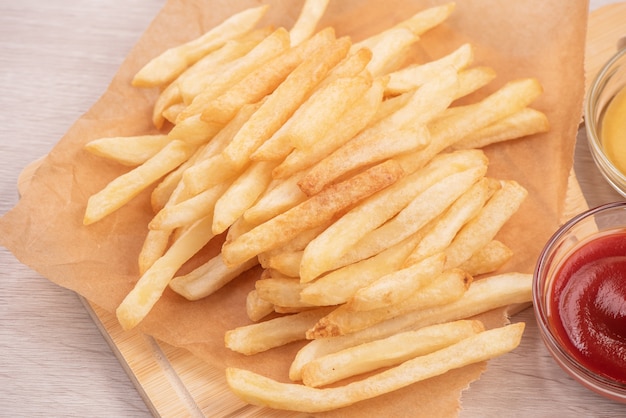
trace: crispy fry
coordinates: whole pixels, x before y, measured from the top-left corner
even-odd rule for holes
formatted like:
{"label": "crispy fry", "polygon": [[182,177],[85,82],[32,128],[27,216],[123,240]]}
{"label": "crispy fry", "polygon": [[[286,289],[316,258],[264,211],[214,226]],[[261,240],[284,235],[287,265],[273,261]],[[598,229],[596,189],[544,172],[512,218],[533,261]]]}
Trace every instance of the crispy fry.
{"label": "crispy fry", "polygon": [[248,294],[246,298],[246,312],[248,317],[251,321],[256,322],[260,321],[261,319],[274,312],[274,308],[273,304],[262,299],[258,296],[258,292],[253,289]]}
{"label": "crispy fry", "polygon": [[305,303],[300,300],[300,292],[306,285],[301,284],[297,278],[293,277],[294,278],[270,278],[258,280],[255,283],[255,288],[257,291],[259,297],[271,303],[276,306],[287,307],[310,307],[314,305]]}
{"label": "crispy fry", "polygon": [[247,355],[251,355],[296,341],[304,339],[306,330],[310,327],[329,311],[330,308],[319,308],[314,310],[309,310],[296,314],[284,316],[253,324],[236,328],[232,330],[227,331],[225,335],[225,341],[226,347],[234,351]]}
{"label": "crispy fry", "polygon": [[125,330],[134,328],[148,314],[180,267],[209,242],[213,236],[211,232],[212,216],[208,216],[197,222],[178,238],[164,254],[151,265],[116,309],[116,315],[120,323]]}
{"label": "crispy fry", "polygon": [[307,197],[298,186],[298,181],[304,173],[299,173],[287,179],[274,181],[269,185],[265,193],[249,208],[244,212],[243,216],[247,221],[258,224],[262,223],[283,212],[305,201]]}
{"label": "crispy fry", "polygon": [[394,162],[380,164],[358,175],[327,189],[289,210],[271,219],[223,246],[222,253],[227,265],[240,263],[270,249],[275,248],[288,241],[303,231],[314,228],[330,220],[337,212],[394,183],[403,175]]}
{"label": "crispy fry", "polygon": [[[380,199],[373,199],[349,212],[336,222],[308,245],[303,255],[300,271],[301,280],[307,282],[332,269],[351,247],[351,253],[357,253],[364,258],[371,256],[411,235],[437,216],[486,172],[486,165],[480,165],[445,177],[431,184],[429,176],[420,176],[405,184],[413,184],[412,192],[415,193],[411,202],[405,202],[412,195],[406,192],[406,187],[398,187],[398,192],[402,191],[403,195],[392,201]],[[370,216],[363,214],[375,208],[377,213]],[[434,170],[431,178],[435,178],[442,171]],[[456,171],[459,166],[441,169]],[[383,225],[393,215],[394,219]],[[384,204],[386,211],[381,209]],[[394,193],[390,191],[383,195]]]}
{"label": "crispy fry", "polygon": [[327,8],[329,0],[305,0],[299,15],[289,32],[292,46],[297,46],[313,35],[320,20]]}
{"label": "crispy fry", "polygon": [[193,153],[193,148],[182,141],[171,141],[156,154],[141,165],[109,182],[103,189],[89,198],[83,221],[86,226],[100,220],[123,206],[150,185],[185,161]]}
{"label": "crispy fry", "polygon": [[101,138],[90,141],[85,146],[85,150],[95,155],[116,161],[123,165],[132,166],[136,166],[145,162],[156,154],[171,141],[167,135],[159,134],[154,135],[143,135],[128,137],[113,137]]}
{"label": "crispy fry", "polygon": [[402,388],[418,381],[424,380],[470,364],[488,360],[511,351],[519,345],[524,329],[524,323],[517,323],[512,325],[485,331],[462,340],[450,346],[426,355],[416,357],[390,369],[361,380],[339,387],[320,389],[292,383],[281,383],[252,372],[231,367],[226,369],[227,383],[234,392],[248,403],[282,409],[312,413],[325,411],[347,406],[363,400],[368,399]]}
{"label": "crispy fry", "polygon": [[348,311],[363,311],[383,308],[397,304],[408,298],[413,294],[426,286],[442,273],[445,262],[445,256],[442,252],[419,261],[408,266],[394,271],[378,279],[369,285],[358,290],[345,306]]}
{"label": "crispy fry", "polygon": [[512,250],[500,241],[493,240],[476,252],[465,262],[460,264],[459,268],[463,269],[473,276],[477,276],[482,274],[491,273],[503,266],[513,255]]}
{"label": "crispy fry", "polygon": [[497,308],[520,303],[524,303],[532,300],[532,274],[505,273],[474,281],[470,287],[460,299],[449,304],[424,310],[414,311],[380,323],[360,331],[354,333],[331,338],[318,339],[311,341],[298,352],[290,368],[290,379],[296,381],[301,380],[302,367],[311,360],[349,347],[387,337],[402,331],[421,328],[427,326],[471,317]]}
{"label": "crispy fry", "polygon": [[392,336],[353,347],[322,357],[307,363],[303,369],[303,383],[310,387],[318,387],[339,381],[345,378],[380,369],[397,365],[416,357],[431,353],[460,341],[465,338],[483,331],[485,326],[478,320],[460,320],[452,322],[425,327],[419,330],[402,332]]}
{"label": "crispy fry", "polygon": [[264,267],[274,269],[290,277],[299,277],[299,271],[300,263],[303,251],[284,251],[276,254],[270,255]]}
{"label": "crispy fry", "polygon": [[192,301],[201,299],[212,294],[243,273],[257,265],[257,260],[253,259],[239,265],[231,267],[225,266],[221,258],[221,254],[217,254],[208,261],[185,275],[174,277],[169,283],[170,288],[188,300]]}
{"label": "crispy fry", "polygon": [[342,38],[337,40],[333,46],[307,58],[281,83],[244,125],[223,152],[224,156],[236,166],[244,165],[255,150],[281,127],[309,95],[313,89],[321,80],[346,54],[350,45],[350,39]]}
{"label": "crispy fry", "polygon": [[440,306],[444,306],[460,299],[470,286],[472,278],[460,269],[455,269],[441,273],[438,277],[433,277],[431,282],[425,285],[397,303],[374,309],[359,311],[351,311],[348,305],[343,305],[337,308],[319,320],[314,327],[306,332],[307,339],[326,338],[349,334],[368,328],[374,325],[410,312]]}
{"label": "crispy fry", "polygon": [[267,11],[268,6],[264,5],[254,8],[249,8],[230,17],[201,36],[184,44],[168,49],[150,61],[135,74],[131,84],[140,87],[153,87],[169,83],[185,70],[189,66],[208,53],[222,46],[227,41],[243,35],[252,30],[257,23]]}

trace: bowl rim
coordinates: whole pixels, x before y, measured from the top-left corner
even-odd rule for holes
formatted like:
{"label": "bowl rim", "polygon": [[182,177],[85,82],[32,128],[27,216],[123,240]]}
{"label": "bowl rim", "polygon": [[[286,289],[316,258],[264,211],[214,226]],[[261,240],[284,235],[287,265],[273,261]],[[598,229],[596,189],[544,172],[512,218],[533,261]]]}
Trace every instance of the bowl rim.
{"label": "bowl rim", "polygon": [[[591,149],[591,154],[603,176],[615,190],[626,198],[626,173],[621,172],[605,154],[601,145],[601,138],[597,132],[598,126],[593,116],[595,107],[596,99],[602,90],[603,82],[610,73],[616,63],[626,56],[626,46],[617,50],[607,62],[602,66],[600,70],[593,79],[586,94],[584,106],[584,122],[588,145]],[[614,179],[618,179],[623,186],[621,188]],[[605,169],[610,171],[610,176],[606,176]]]}

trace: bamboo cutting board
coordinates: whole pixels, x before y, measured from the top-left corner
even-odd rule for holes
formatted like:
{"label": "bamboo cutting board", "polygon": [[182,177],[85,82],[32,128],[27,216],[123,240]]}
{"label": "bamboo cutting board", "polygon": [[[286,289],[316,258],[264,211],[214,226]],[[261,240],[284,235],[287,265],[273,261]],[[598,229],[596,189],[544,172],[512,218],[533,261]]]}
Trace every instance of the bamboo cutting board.
{"label": "bamboo cutting board", "polygon": [[[83,303],[133,381],[145,401],[155,416],[168,417],[246,416],[281,417],[294,417],[302,414],[271,410],[245,404],[227,389],[223,372],[202,361],[183,349],[176,348],[156,340],[135,330],[123,331],[114,316],[82,298]],[[603,63],[614,53],[617,41],[626,31],[626,2],[601,8],[591,14],[589,22],[587,60],[587,85]],[[587,208],[586,203],[573,172],[571,172],[563,221]],[[19,189],[25,188],[32,172],[36,167],[36,161],[23,172],[18,184]]]}

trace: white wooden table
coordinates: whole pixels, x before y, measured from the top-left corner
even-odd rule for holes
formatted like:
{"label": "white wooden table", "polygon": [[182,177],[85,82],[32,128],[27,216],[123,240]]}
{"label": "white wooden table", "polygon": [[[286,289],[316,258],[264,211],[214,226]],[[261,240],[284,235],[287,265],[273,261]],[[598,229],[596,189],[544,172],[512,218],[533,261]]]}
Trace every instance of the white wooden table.
{"label": "white wooden table", "polygon": [[[9,210],[17,201],[16,183],[19,173],[29,162],[47,153],[77,118],[87,111],[105,89],[125,56],[163,4],[165,0],[23,0],[19,1],[0,0],[0,215]],[[151,413],[90,317],[78,296],[51,283],[20,263],[4,247],[0,250],[0,417],[150,417]],[[500,360],[490,361],[487,373],[463,395],[463,417],[548,416],[626,416],[626,406],[611,402],[588,392],[568,377],[552,362],[538,337],[532,312],[528,310],[519,315],[528,325],[522,348]],[[581,186],[590,206],[621,199],[599,177],[583,141],[578,141],[575,168]],[[613,2],[591,0],[591,10]]]}

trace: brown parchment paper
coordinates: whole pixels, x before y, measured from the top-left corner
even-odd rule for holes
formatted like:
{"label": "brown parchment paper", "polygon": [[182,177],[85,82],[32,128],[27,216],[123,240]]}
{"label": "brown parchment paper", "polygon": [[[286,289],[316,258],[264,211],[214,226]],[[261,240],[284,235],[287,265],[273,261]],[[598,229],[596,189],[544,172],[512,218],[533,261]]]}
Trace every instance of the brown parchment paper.
{"label": "brown parchment paper", "polygon": [[[0,219],[0,242],[20,260],[50,280],[75,291],[112,313],[138,278],[137,259],[151,216],[148,190],[118,212],[87,228],[81,224],[87,198],[127,168],[90,155],[81,148],[87,141],[104,136],[118,136],[154,132],[150,119],[156,91],[131,88],[130,79],[141,66],[164,49],[195,37],[237,11],[263,3],[272,5],[263,23],[289,27],[300,11],[302,1],[278,0],[256,1],[172,0],[167,3],[124,62],[108,89],[89,111],[75,123],[40,165],[18,205]],[[515,259],[505,266],[506,270],[530,273],[543,244],[557,228],[573,158],[575,137],[581,114],[584,85],[584,47],[588,2],[531,0],[517,2],[493,0],[461,0],[448,22],[422,36],[413,60],[437,59],[468,41],[475,46],[475,65],[490,65],[499,73],[497,79],[473,98],[481,97],[517,77],[537,76],[546,91],[534,106],[549,115],[551,132],[486,148],[490,161],[489,174],[500,179],[515,179],[530,191],[527,200],[497,237],[514,249]],[[141,330],[175,346],[184,347],[216,367],[235,366],[248,368],[285,382],[290,361],[301,344],[293,344],[248,358],[223,348],[224,331],[248,323],[244,307],[245,296],[259,272],[254,269],[210,297],[192,304],[168,290],[140,326]],[[322,416],[454,416],[459,412],[459,393],[482,374],[486,364],[476,364]],[[332,25],[339,36],[349,35],[356,41],[381,30],[424,8],[443,2],[434,0],[332,0],[320,27]],[[485,320],[500,324],[506,320],[500,311],[485,316]],[[219,250],[218,240],[209,245],[204,256]]]}

